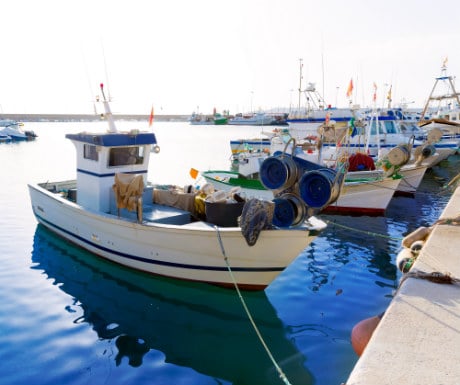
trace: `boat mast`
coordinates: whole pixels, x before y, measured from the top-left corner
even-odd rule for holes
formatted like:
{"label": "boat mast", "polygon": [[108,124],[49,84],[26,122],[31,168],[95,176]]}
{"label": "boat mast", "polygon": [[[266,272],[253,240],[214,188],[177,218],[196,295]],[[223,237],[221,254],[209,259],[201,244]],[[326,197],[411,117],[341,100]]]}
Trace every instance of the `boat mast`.
{"label": "boat mast", "polygon": [[[460,106],[460,97],[459,99],[460,94],[456,90],[454,84],[453,77],[446,75],[447,68],[446,63],[446,59],[441,68],[441,76],[435,79],[435,83],[427,101],[422,112],[420,120],[421,122],[425,121],[425,115],[427,112],[431,101],[439,101],[440,104],[442,100],[455,99],[457,107]],[[433,94],[439,81],[448,81],[448,93],[438,96],[433,96]]]}
{"label": "boat mast", "polygon": [[302,76],[303,64],[303,59],[301,58],[299,58],[299,79],[298,98],[298,113],[300,116],[301,102],[302,84],[302,80],[303,74]]}

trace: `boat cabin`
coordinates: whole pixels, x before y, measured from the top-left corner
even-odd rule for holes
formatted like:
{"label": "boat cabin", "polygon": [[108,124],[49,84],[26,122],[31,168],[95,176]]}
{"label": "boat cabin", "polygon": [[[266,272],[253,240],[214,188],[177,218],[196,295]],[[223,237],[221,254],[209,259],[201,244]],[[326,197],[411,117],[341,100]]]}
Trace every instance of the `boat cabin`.
{"label": "boat cabin", "polygon": [[116,173],[133,174],[139,174],[143,176],[144,187],[147,185],[147,179],[149,160],[151,149],[158,150],[156,138],[153,133],[141,132],[133,130],[128,133],[111,132],[105,133],[89,133],[67,134],[66,138],[70,139],[76,148],[77,164],[77,192],[76,203],[90,210],[105,212],[110,212],[110,199]]}

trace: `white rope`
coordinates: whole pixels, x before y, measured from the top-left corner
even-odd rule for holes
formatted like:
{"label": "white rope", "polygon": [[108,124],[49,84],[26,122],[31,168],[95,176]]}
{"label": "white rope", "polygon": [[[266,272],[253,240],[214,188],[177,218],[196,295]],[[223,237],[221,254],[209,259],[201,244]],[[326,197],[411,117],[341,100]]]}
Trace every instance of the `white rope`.
{"label": "white rope", "polygon": [[214,226],[216,230],[220,247],[230,275],[232,279],[233,283],[241,302],[244,309],[253,327],[260,341],[267,353],[270,359],[278,372],[281,379],[286,385],[291,385],[289,381],[279,365],[277,363],[264,340],[245,302],[239,289],[238,285],[231,268],[227,257],[225,251],[223,244],[218,226]]}

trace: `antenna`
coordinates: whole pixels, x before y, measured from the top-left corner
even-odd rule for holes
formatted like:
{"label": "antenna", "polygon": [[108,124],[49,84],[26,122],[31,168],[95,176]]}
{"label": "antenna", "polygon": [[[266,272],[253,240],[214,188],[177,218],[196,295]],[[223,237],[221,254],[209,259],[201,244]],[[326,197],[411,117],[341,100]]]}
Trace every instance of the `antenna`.
{"label": "antenna", "polygon": [[107,120],[109,125],[109,129],[108,132],[112,133],[116,133],[117,131],[113,117],[110,107],[109,102],[105,96],[104,87],[103,83],[100,83],[100,87],[103,98],[103,103],[105,112],[105,116]]}
{"label": "antenna", "polygon": [[102,50],[104,65],[104,70],[106,81],[107,88],[108,92],[108,101],[111,102],[112,100],[110,92],[109,84],[108,79],[109,79],[107,69],[106,57],[105,54],[104,46],[102,43]]}

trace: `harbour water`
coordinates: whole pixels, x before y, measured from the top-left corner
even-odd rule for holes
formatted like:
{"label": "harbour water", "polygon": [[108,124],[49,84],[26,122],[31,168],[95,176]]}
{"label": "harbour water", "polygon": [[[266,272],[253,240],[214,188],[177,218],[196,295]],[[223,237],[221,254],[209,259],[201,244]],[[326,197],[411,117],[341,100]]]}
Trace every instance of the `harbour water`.
{"label": "harbour water", "polygon": [[[105,123],[44,123],[26,123],[40,137],[34,142],[0,144],[0,161],[3,177],[0,199],[2,204],[0,220],[0,384],[158,384],[204,385],[209,384],[283,384],[282,380],[253,329],[235,292],[207,285],[149,276],[104,261],[70,244],[37,225],[31,210],[27,188],[29,182],[75,178],[75,154],[73,146],[65,137],[65,133],[106,129]],[[428,171],[415,197],[395,197],[383,217],[319,216],[328,222],[328,227],[264,292],[243,292],[249,309],[273,357],[291,385],[330,385],[345,382],[358,358],[351,347],[350,338],[351,329],[358,321],[383,312],[390,302],[401,276],[394,264],[403,236],[418,228],[435,222],[452,193],[443,186],[460,171],[460,156],[455,156]],[[261,127],[211,126],[193,126],[183,122],[155,122],[152,128],[162,149],[158,155],[152,154],[149,179],[156,183],[187,185],[195,182],[189,175],[189,169],[229,169],[230,139],[259,137]],[[119,129],[147,129],[147,122],[119,122]]]}

